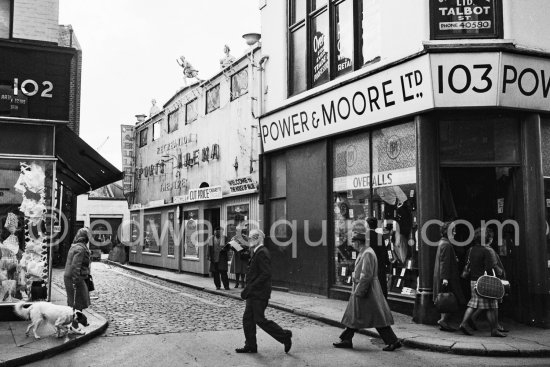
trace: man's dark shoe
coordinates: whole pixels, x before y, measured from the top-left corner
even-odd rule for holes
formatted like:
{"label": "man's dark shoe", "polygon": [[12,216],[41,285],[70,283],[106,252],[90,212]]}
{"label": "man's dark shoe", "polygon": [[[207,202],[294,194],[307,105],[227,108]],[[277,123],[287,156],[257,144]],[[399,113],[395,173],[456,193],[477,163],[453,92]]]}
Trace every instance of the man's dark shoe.
{"label": "man's dark shoe", "polygon": [[337,348],[339,348],[352,349],[353,347],[352,341],[350,340],[340,340],[342,341],[333,343],[333,346]]}
{"label": "man's dark shoe", "polygon": [[402,347],[402,343],[398,340],[398,341],[387,346],[383,348],[383,351],[394,351],[394,350]]}
{"label": "man's dark shoe", "polygon": [[257,347],[253,347],[245,346],[241,348],[236,348],[235,351],[237,353],[257,353]]}
{"label": "man's dark shoe", "polygon": [[290,350],[292,346],[292,332],[289,330],[287,330],[287,333],[288,335],[286,339],[283,344],[284,344],[284,349],[285,353],[288,353]]}

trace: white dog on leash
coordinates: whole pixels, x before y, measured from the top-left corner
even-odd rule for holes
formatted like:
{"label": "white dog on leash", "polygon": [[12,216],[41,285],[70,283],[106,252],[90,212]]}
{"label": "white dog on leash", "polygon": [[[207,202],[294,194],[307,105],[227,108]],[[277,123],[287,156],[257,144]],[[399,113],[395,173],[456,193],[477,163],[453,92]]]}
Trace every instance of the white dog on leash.
{"label": "white dog on leash", "polygon": [[[88,326],[87,318],[82,311],[74,310],[68,306],[57,305],[47,302],[37,302],[30,305],[30,307],[24,308],[25,302],[19,302],[14,306],[14,310],[17,315],[27,320],[32,320],[26,331],[27,337],[32,327],[35,339],[41,339],[37,332],[38,327],[44,322],[51,324],[56,330],[56,334],[58,338],[67,334],[69,330],[81,335],[86,333],[79,330],[79,325]],[[62,335],[62,330],[65,333]]]}

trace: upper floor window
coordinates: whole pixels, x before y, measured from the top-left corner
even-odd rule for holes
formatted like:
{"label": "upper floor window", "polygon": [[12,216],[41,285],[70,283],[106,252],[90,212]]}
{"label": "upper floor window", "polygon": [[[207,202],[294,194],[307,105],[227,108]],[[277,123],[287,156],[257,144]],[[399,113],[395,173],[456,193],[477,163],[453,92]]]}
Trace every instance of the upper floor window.
{"label": "upper floor window", "polygon": [[172,133],[174,131],[178,130],[179,118],[179,110],[175,110],[168,115],[168,133]]}
{"label": "upper floor window", "polygon": [[142,147],[146,145],[147,145],[147,136],[148,128],[144,128],[146,129],[141,130],[139,134],[139,146]]}
{"label": "upper floor window", "polygon": [[10,39],[10,28],[11,18],[12,14],[11,9],[12,0],[0,0],[0,38],[6,39]]}
{"label": "upper floor window", "polygon": [[186,104],[185,106],[186,118],[186,124],[188,124],[194,121],[198,118],[198,99],[194,99]]}
{"label": "upper floor window", "polygon": [[288,65],[289,75],[289,95],[294,95],[319,85],[357,69],[366,62],[376,59],[379,50],[375,47],[364,47],[364,43],[375,44],[380,35],[379,23],[375,20],[379,18],[379,0],[289,0],[290,7],[288,27],[289,33],[289,61]]}
{"label": "upper floor window", "polygon": [[220,106],[220,97],[219,93],[220,89],[220,85],[219,84],[214,87],[208,90],[206,94],[206,113],[209,113],[219,108]]}
{"label": "upper floor window", "polygon": [[160,137],[160,129],[161,129],[160,125],[160,121],[156,121],[158,122],[153,123],[152,129],[153,127],[153,132],[152,141],[158,140]]}
{"label": "upper floor window", "polygon": [[231,100],[237,99],[248,92],[248,69],[244,68],[231,76]]}

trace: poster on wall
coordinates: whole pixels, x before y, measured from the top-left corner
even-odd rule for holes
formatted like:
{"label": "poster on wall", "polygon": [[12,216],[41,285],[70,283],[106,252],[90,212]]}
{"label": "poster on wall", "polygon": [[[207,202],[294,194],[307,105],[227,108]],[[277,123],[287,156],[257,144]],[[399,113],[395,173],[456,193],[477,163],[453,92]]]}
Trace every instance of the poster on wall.
{"label": "poster on wall", "polygon": [[500,31],[501,25],[502,12],[500,4],[500,0],[431,0],[430,5],[431,29],[432,39],[481,38],[500,38],[502,33]]}
{"label": "poster on wall", "polygon": [[198,253],[197,246],[198,243],[197,228],[198,210],[193,210],[189,211],[185,211],[184,214],[184,257],[198,257]]}
{"label": "poster on wall", "polygon": [[144,214],[144,228],[143,241],[144,243],[143,248],[143,252],[156,253],[160,253],[160,241],[161,219],[161,213],[156,213],[152,214]]}

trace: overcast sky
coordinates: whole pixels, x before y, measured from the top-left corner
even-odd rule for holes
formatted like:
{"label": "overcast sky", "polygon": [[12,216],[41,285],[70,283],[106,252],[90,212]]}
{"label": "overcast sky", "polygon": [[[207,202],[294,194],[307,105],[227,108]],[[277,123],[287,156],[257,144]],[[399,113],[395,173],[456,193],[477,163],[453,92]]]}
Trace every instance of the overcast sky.
{"label": "overcast sky", "polygon": [[83,52],[80,136],[115,166],[121,168],[120,124],[135,124],[135,114],[149,114],[152,99],[156,99],[160,108],[183,84],[182,71],[175,60],[183,54],[199,72],[199,77],[204,80],[214,75],[219,69],[219,61],[223,56],[224,43],[229,45],[233,56],[238,57],[244,54],[248,47],[242,37],[243,33],[260,32],[260,13],[257,0],[92,0],[60,0],[60,24],[72,25]]}

